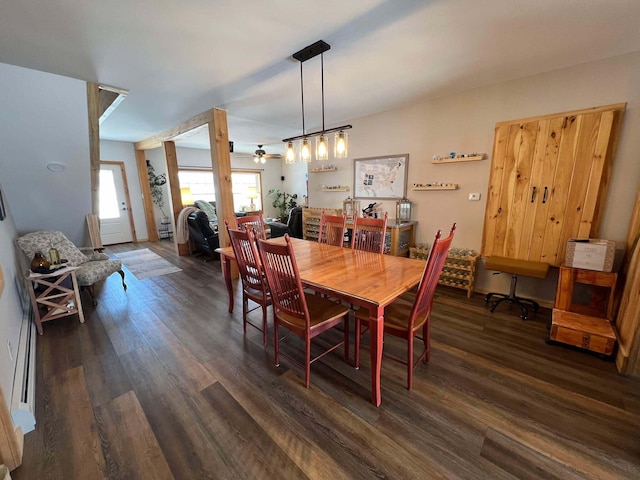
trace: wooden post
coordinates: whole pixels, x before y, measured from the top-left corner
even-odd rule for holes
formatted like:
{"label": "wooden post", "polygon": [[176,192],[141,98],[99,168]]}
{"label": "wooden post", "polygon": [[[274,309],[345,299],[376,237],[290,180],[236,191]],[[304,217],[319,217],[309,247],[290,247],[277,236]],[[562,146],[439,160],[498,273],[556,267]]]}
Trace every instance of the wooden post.
{"label": "wooden post", "polygon": [[158,235],[154,210],[149,182],[148,171],[146,163],[146,156],[144,150],[136,150],[135,153],[138,173],[145,215],[145,217],[148,233],[148,240],[153,242],[158,240]]}
{"label": "wooden post", "polygon": [[[183,207],[180,192],[180,185],[178,175],[178,168],[176,147],[174,141],[165,141],[163,144],[167,168],[167,175],[169,186],[170,199],[173,211],[174,223],[174,233],[177,233],[178,225],[178,217]],[[174,235],[174,241],[176,249],[176,253],[180,256],[190,255],[189,243],[178,244],[177,235]]]}
{"label": "wooden post", "polygon": [[90,175],[91,187],[92,209],[93,214],[99,215],[99,183],[100,161],[99,126],[99,85],[91,82],[87,82],[87,93],[88,115],[90,159]]}
{"label": "wooden post", "polygon": [[209,130],[210,146],[212,166],[216,196],[216,207],[218,219],[219,242],[221,247],[225,247],[230,245],[224,222],[227,219],[234,228],[235,226],[235,219],[233,203],[231,176],[231,165],[229,147],[229,141],[227,119],[226,111],[219,109],[213,109],[213,119],[208,123]]}

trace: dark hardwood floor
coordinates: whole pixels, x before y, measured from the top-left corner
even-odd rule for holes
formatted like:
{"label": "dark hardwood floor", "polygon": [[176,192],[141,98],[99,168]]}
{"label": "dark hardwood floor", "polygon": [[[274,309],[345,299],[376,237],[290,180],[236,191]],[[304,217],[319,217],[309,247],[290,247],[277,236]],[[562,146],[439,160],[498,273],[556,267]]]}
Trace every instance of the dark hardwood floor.
{"label": "dark hardwood floor", "polygon": [[[405,366],[383,359],[381,408],[371,405],[369,358],[365,352],[360,371],[343,362],[340,349],[312,365],[311,389],[303,387],[303,373],[283,360],[279,369],[273,366],[272,330],[268,348],[262,348],[261,333],[250,327],[245,338],[242,331],[240,295],[236,296],[236,311],[230,316],[219,262],[205,263],[197,257],[176,257],[171,241],[109,247],[108,253],[148,247],[183,269],[179,272],[139,281],[127,271],[128,292],[123,291],[117,274],[96,288],[99,305],[94,308],[84,296],[86,323],[82,326],[74,316],[44,324],[44,335],[38,338],[37,391],[37,429],[25,437],[24,464],[11,474],[14,479],[113,479],[386,478],[397,479],[464,478],[491,479],[514,478],[640,478],[640,382],[617,375],[614,363],[582,352],[545,344],[548,310],[523,323],[517,311],[503,307],[490,315],[480,294],[468,300],[463,292],[439,286],[432,319],[432,352],[430,364],[417,367],[413,391],[407,391]],[[384,349],[401,353],[406,348],[399,340],[387,336]],[[301,356],[302,343],[292,344]]]}

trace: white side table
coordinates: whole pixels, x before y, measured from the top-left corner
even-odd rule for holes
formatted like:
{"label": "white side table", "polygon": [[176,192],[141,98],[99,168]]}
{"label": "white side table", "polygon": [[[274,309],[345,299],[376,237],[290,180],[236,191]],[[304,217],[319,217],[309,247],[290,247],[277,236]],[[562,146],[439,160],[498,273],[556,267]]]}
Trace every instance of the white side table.
{"label": "white side table", "polygon": [[[78,314],[80,322],[84,324],[84,317],[79,294],[79,290],[75,272],[80,267],[66,267],[48,274],[30,273],[27,278],[29,283],[29,291],[32,303],[38,334],[43,335],[42,323],[69,315]],[[72,283],[72,289],[61,284],[70,276]]]}

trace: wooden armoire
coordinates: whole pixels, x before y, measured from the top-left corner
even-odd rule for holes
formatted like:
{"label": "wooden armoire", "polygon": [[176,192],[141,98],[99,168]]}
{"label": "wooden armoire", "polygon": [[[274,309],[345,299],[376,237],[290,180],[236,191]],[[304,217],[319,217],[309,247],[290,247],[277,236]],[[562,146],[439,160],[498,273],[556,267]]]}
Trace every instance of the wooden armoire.
{"label": "wooden armoire", "polygon": [[485,216],[482,252],[484,256],[494,255],[518,259],[545,262],[557,267],[564,262],[567,239],[597,237],[607,191],[619,129],[626,104],[622,103],[582,110],[496,123],[492,162]]}

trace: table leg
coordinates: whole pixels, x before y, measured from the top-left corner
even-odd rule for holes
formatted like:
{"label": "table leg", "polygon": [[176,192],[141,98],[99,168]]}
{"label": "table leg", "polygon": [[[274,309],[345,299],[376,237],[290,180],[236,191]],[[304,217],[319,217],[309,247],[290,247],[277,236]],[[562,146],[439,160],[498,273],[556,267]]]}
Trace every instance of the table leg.
{"label": "table leg", "polygon": [[79,291],[76,275],[74,270],[71,274],[74,292],[75,292],[75,301],[80,323],[84,323],[85,319],[84,318],[83,309],[81,301]]}
{"label": "table leg", "polygon": [[222,257],[223,275],[228,294],[228,312],[232,314],[234,307],[234,302],[233,289],[231,275],[231,261],[229,257],[223,254]]}
{"label": "table leg", "polygon": [[372,403],[376,406],[380,406],[381,402],[380,375],[381,377],[381,365],[383,348],[384,324],[383,309],[378,309],[370,313],[369,323],[370,339],[370,353],[372,384]]}

